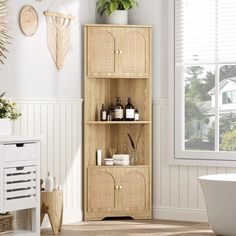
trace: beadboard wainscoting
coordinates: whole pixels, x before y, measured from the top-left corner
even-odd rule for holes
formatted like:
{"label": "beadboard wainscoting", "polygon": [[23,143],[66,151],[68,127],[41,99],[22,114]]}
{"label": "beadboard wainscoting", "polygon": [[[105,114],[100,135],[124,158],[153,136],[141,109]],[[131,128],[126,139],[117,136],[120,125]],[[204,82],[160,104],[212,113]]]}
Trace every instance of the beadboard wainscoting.
{"label": "beadboard wainscoting", "polygon": [[230,168],[206,166],[187,166],[179,165],[177,166],[169,164],[168,149],[168,100],[155,100],[153,103],[153,160],[153,187],[154,191],[153,202],[153,214],[154,218],[159,219],[181,220],[192,221],[207,221],[206,209],[202,191],[197,178],[203,175],[221,173],[236,173],[236,168]]}
{"label": "beadboard wainscoting", "polygon": [[42,136],[41,149],[41,178],[45,179],[49,170],[51,175],[56,177],[58,182],[62,187],[64,191],[64,223],[69,223],[83,220],[82,219],[82,100],[58,100],[54,99],[50,100],[18,100],[14,99],[17,103],[18,108],[22,115],[14,124],[14,135],[38,135]]}
{"label": "beadboard wainscoting", "polygon": [[[48,170],[58,179],[64,190],[64,205],[65,209],[64,218],[64,223],[70,223],[82,220],[82,118],[82,100],[43,100],[16,100],[22,116],[14,125],[14,133],[25,135],[40,135],[43,137],[41,150],[42,154],[41,161],[41,178],[45,178]],[[204,201],[202,191],[196,177],[203,175],[219,173],[227,173],[236,172],[236,168],[229,168],[206,166],[175,166],[169,164],[168,149],[168,136],[167,132],[168,124],[168,101],[163,99],[153,101],[153,215],[155,219],[183,220],[190,221],[206,221],[207,219]]]}

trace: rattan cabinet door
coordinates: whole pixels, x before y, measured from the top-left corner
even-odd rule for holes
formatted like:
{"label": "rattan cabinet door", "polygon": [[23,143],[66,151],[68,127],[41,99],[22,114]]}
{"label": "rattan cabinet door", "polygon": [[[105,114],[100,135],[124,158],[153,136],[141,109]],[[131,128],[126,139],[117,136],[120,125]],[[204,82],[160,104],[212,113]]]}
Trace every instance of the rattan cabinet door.
{"label": "rattan cabinet door", "polygon": [[116,43],[119,31],[115,28],[111,27],[88,27],[87,36],[87,49],[88,55],[87,60],[87,75],[93,77],[106,77],[113,76],[117,74],[117,60],[118,52],[116,49]]}
{"label": "rattan cabinet door", "polygon": [[119,47],[119,75],[125,77],[130,77],[134,78],[138,77],[145,78],[150,76],[150,28],[120,28]]}
{"label": "rattan cabinet door", "polygon": [[97,213],[102,212],[110,212],[115,210],[117,206],[116,199],[116,170],[111,169],[107,168],[88,168],[88,212],[93,212]]}
{"label": "rattan cabinet door", "polygon": [[119,186],[120,184],[119,196],[119,211],[124,212],[128,211],[131,212],[138,212],[148,210],[150,206],[150,188],[149,190],[150,185],[149,180],[150,182],[149,173],[149,168],[143,167],[139,167],[135,168],[127,168],[120,172],[120,179]]}

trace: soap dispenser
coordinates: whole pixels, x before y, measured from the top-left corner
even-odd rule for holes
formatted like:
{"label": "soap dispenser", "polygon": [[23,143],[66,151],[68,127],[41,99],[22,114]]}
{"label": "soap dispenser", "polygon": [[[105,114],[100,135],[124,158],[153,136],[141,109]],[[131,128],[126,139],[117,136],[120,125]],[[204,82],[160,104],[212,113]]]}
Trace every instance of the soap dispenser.
{"label": "soap dispenser", "polygon": [[54,177],[50,176],[50,172],[48,172],[47,178],[45,180],[45,190],[46,192],[50,192],[53,191],[53,178]]}

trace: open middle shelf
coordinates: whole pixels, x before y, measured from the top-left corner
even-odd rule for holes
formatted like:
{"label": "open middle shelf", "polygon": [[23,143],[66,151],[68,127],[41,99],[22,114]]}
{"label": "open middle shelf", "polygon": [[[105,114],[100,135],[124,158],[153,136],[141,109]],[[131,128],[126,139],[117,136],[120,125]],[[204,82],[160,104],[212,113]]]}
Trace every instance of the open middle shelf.
{"label": "open middle shelf", "polygon": [[116,148],[116,154],[126,154],[133,155],[133,150],[131,144],[129,140],[128,133],[132,136],[133,140],[136,141],[140,132],[141,132],[141,135],[137,150],[138,160],[137,165],[147,165],[151,164],[151,125],[148,124],[138,123],[133,124],[129,123],[123,124],[118,124],[108,125],[113,122],[106,122],[105,124],[98,122],[93,124],[86,125],[85,142],[86,150],[85,148],[85,153],[87,157],[85,161],[86,166],[96,165],[96,150],[101,148],[104,158],[110,157],[109,148]]}
{"label": "open middle shelf", "polygon": [[85,81],[85,104],[84,102],[85,110],[84,119],[86,124],[101,124],[103,123],[93,123],[99,121],[100,121],[100,111],[104,103],[106,107],[112,103],[115,105],[116,97],[120,97],[123,108],[127,103],[127,98],[131,97],[134,108],[139,110],[140,117],[140,121],[134,121],[136,122],[128,121],[113,121],[109,123],[117,122],[117,124],[122,123],[129,123],[137,124],[146,123],[150,122],[152,118],[151,109],[151,99],[150,92],[151,80],[149,79],[144,80],[136,79],[108,79],[94,79],[93,80],[87,79]]}

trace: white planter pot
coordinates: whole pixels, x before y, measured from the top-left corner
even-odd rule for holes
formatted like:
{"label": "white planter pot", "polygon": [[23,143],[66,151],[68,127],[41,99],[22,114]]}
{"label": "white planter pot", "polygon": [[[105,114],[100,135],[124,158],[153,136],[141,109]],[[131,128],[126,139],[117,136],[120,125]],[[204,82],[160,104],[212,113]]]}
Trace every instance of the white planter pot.
{"label": "white planter pot", "polygon": [[12,121],[9,119],[4,119],[6,118],[2,119],[0,117],[0,136],[5,136],[12,135]]}
{"label": "white planter pot", "polygon": [[107,16],[106,22],[109,24],[114,24],[123,25],[128,24],[128,11],[124,10],[117,10],[109,16]]}

